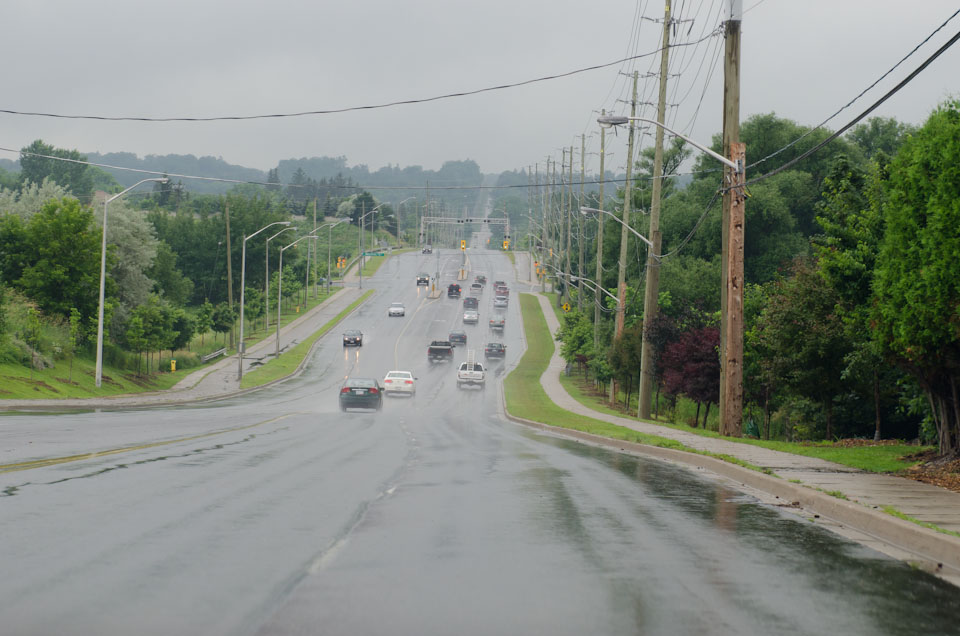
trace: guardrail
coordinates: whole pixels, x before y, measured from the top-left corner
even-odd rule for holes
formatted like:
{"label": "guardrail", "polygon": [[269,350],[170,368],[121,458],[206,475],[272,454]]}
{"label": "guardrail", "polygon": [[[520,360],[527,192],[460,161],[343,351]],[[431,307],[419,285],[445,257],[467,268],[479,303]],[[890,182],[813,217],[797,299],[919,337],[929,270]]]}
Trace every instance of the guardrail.
{"label": "guardrail", "polygon": [[201,357],[201,362],[205,363],[213,359],[221,356],[226,354],[227,349],[225,347],[210,353]]}

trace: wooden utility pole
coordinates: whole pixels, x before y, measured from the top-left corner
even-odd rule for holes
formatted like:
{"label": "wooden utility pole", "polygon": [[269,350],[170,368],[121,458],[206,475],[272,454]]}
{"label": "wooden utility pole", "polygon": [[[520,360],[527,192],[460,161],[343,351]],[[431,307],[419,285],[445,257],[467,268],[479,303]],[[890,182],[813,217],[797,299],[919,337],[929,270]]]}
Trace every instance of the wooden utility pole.
{"label": "wooden utility pole", "polygon": [[567,187],[568,191],[565,210],[566,220],[566,244],[565,249],[566,253],[565,262],[565,295],[568,302],[570,297],[571,273],[572,228],[573,188],[572,180],[573,170],[573,145],[569,150],[569,157]]}
{"label": "wooden utility pole", "polygon": [[[318,262],[317,257],[317,245],[316,240],[312,241],[314,257],[314,299],[316,300],[318,296],[317,265]],[[317,197],[315,196],[313,200],[313,219],[314,225],[313,232],[316,233],[317,227]],[[329,280],[330,274],[328,271],[326,276]]]}
{"label": "wooden utility pole", "polygon": [[[228,303],[229,307],[233,310],[232,263],[231,240],[229,208],[229,199],[225,199],[225,214],[226,236],[227,269]],[[230,329],[230,347],[234,347],[234,335],[233,328]]]}
{"label": "wooden utility pole", "polygon": [[[720,398],[720,434],[739,436],[742,422],[742,300],[743,243],[742,238],[736,243],[730,236],[732,225],[731,213],[735,201],[743,193],[726,188],[723,195],[722,216],[722,237],[721,338],[720,355],[721,361]],[[740,37],[742,13],[742,0],[728,0],[728,19],[725,23],[724,91],[723,118],[723,156],[734,159],[734,144],[739,144],[740,88]],[[739,279],[740,306],[729,298],[730,282]],[[733,186],[737,181],[737,175],[730,167],[724,167],[724,186]],[[735,315],[733,322],[739,322],[739,326],[731,324],[731,312],[740,316],[738,320]],[[738,262],[740,269],[739,273],[730,269]],[[739,232],[743,233],[743,219],[740,218]],[[735,368],[730,368],[730,360],[736,358]],[[741,250],[739,256],[731,252],[732,247],[734,251]],[[727,404],[732,396],[735,403]],[[744,175],[742,170],[738,178],[743,179]],[[736,342],[728,340],[732,335]],[[728,386],[732,378],[734,385]],[[741,149],[740,156],[746,155]],[[727,350],[732,346],[734,351]]]}
{"label": "wooden utility pole", "polygon": [[[579,254],[578,271],[578,277],[582,279],[584,275],[584,241],[582,215],[579,208],[584,205],[585,156],[585,135],[581,135],[581,164],[580,162],[581,173],[579,199],[574,211],[577,220],[578,234],[578,250]],[[578,293],[577,304],[578,312],[582,312],[584,289],[582,280],[578,282]]]}
{"label": "wooden utility pole", "polygon": [[559,248],[565,251],[561,265],[563,268],[563,293],[559,300],[566,300],[569,296],[569,225],[567,217],[567,199],[566,201],[567,188],[564,182],[565,173],[567,168],[567,161],[566,148],[563,147],[560,174],[560,206],[559,211],[560,233],[560,241]]}
{"label": "wooden utility pole", "polygon": [[[594,294],[595,307],[594,316],[594,343],[595,351],[599,353],[599,325],[601,318],[600,302],[605,302],[601,295],[603,272],[603,245],[604,215],[601,211],[598,215],[597,257],[595,280],[597,289]],[[604,209],[605,154],[605,127],[600,125],[600,175],[598,205],[600,211]],[[601,115],[605,116],[605,109],[601,111]]]}
{"label": "wooden utility pole", "polygon": [[[619,338],[623,335],[625,314],[626,288],[625,280],[628,242],[629,236],[628,229],[630,222],[630,215],[632,200],[632,170],[634,137],[635,125],[632,119],[629,125],[627,158],[626,165],[626,179],[624,191],[624,201],[621,231],[618,275],[617,312],[615,322],[615,338]],[[633,73],[633,87],[631,103],[631,118],[636,116],[638,71]],[[614,405],[616,398],[616,382],[611,382],[610,405]]]}
{"label": "wooden utility pole", "polygon": [[[658,311],[661,240],[662,236],[659,227],[661,202],[664,130],[661,126],[657,126],[656,135],[650,213],[649,238],[652,244],[649,248],[647,257],[641,356],[641,370],[638,406],[638,418],[650,419],[654,380],[653,346],[650,336]],[[669,39],[671,23],[671,0],[666,0],[662,42],[657,120],[662,125],[665,121],[666,99],[668,72]]]}

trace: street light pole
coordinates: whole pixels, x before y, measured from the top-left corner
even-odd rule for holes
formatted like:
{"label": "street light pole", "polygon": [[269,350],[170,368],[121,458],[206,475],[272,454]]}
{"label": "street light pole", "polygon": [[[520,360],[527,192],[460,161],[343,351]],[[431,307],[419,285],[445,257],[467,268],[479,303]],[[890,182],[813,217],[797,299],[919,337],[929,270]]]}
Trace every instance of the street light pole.
{"label": "street light pole", "polygon": [[[601,116],[597,121],[602,125],[616,125],[634,121],[641,121],[655,125],[692,145],[720,162],[732,171],[726,180],[730,203],[724,217],[729,218],[729,227],[724,227],[724,240],[728,262],[724,271],[722,290],[727,300],[721,316],[721,334],[722,344],[720,389],[723,406],[721,410],[721,435],[738,435],[742,418],[742,361],[743,339],[743,282],[744,238],[744,199],[742,189],[745,172],[745,146],[741,143],[730,142],[730,158],[725,157],[654,120],[639,117]],[[644,332],[643,345],[647,347],[647,338]]]}
{"label": "street light pole", "polygon": [[276,322],[276,342],[275,357],[279,358],[280,348],[280,329],[282,306],[282,281],[283,275],[282,268],[283,252],[305,239],[310,238],[317,239],[315,232],[322,228],[317,228],[310,233],[294,241],[280,249],[278,285],[278,314]]}
{"label": "street light pole", "polygon": [[100,389],[102,382],[103,350],[103,329],[105,286],[105,267],[107,236],[107,218],[108,204],[119,197],[140,185],[147,182],[157,182],[165,184],[170,180],[166,178],[149,178],[140,181],[112,196],[105,199],[102,229],[101,261],[99,287],[97,347],[95,374],[95,386]]}
{"label": "street light pole", "polygon": [[291,227],[287,227],[266,239],[265,276],[265,318],[266,322],[265,327],[266,332],[269,332],[269,260],[269,242],[284,232],[296,229]]}
{"label": "street light pole", "polygon": [[261,228],[249,236],[244,235],[242,247],[241,276],[240,321],[240,332],[238,344],[238,380],[242,380],[243,372],[243,356],[245,347],[244,338],[244,314],[245,292],[245,258],[246,242],[250,239],[272,226],[279,225],[289,226],[292,223],[288,221],[278,221],[269,224]]}
{"label": "street light pole", "polygon": [[328,225],[328,265],[326,281],[327,292],[328,296],[330,294],[331,278],[332,278],[331,271],[331,256],[332,234],[332,229],[338,225],[351,220],[348,218],[342,218],[336,222]]}

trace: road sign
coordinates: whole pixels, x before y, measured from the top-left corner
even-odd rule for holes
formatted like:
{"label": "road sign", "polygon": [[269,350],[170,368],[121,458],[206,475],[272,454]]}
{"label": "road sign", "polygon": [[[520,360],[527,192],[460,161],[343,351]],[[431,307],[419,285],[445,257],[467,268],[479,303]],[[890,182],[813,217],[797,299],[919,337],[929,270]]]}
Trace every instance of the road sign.
{"label": "road sign", "polygon": [[384,256],[384,252],[364,252],[364,256]]}
{"label": "road sign", "polygon": [[569,303],[565,303],[561,306],[564,311],[565,312],[569,312],[571,309],[571,307]]}

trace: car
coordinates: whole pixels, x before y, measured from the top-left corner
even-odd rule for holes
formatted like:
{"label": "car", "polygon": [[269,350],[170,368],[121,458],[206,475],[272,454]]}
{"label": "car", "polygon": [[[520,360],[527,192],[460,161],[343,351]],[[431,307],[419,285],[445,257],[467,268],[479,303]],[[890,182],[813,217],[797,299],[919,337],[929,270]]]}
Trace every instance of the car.
{"label": "car", "polygon": [[487,280],[486,276],[482,274],[478,274],[475,278],[475,282],[482,283],[480,284],[485,285]]}
{"label": "car", "polygon": [[401,316],[405,316],[405,307],[403,303],[398,302],[394,302],[389,306],[388,311],[388,317]]}
{"label": "car", "polygon": [[414,396],[416,392],[415,383],[416,379],[410,371],[393,370],[388,372],[383,381],[383,390],[385,394],[405,394],[410,396]]}
{"label": "car", "polygon": [[358,330],[348,330],[343,333],[343,346],[362,346],[363,333]]}
{"label": "car", "polygon": [[478,309],[479,301],[477,297],[473,296],[464,297],[463,303],[464,309]]}
{"label": "car", "polygon": [[505,287],[506,285],[505,281],[500,280],[496,280],[495,282],[494,280],[494,286],[497,287]]}
{"label": "car", "polygon": [[496,308],[504,308],[508,307],[508,298],[505,296],[499,295],[494,298],[493,305]]}
{"label": "car", "polygon": [[463,316],[463,320],[464,324],[477,324],[479,320],[479,315],[477,311],[472,309],[469,309],[464,312]]}
{"label": "car", "polygon": [[467,345],[467,335],[465,331],[459,330],[455,330],[450,332],[449,337],[449,342],[455,346],[458,345]]}
{"label": "car", "polygon": [[496,316],[498,317],[491,318],[489,322],[489,329],[497,331],[503,331],[505,327],[505,319],[501,316]]}
{"label": "car", "polygon": [[474,282],[471,286],[471,292],[482,292],[484,287],[483,285],[477,282]]}
{"label": "car", "polygon": [[486,358],[504,358],[506,348],[504,344],[497,342],[490,342],[485,347],[484,354]]}
{"label": "car", "polygon": [[449,298],[459,298],[461,295],[461,285],[453,283],[448,286],[447,294]]}
{"label": "car", "polygon": [[417,277],[417,286],[426,285],[430,285],[430,278],[429,274],[425,273],[420,273]]}
{"label": "car", "polygon": [[432,247],[431,245],[427,245],[422,248],[422,253],[425,254],[432,254]]}
{"label": "car", "polygon": [[339,395],[339,403],[341,411],[346,411],[350,408],[358,408],[373,409],[379,411],[382,407],[383,390],[377,379],[367,378],[347,378],[341,388]]}

